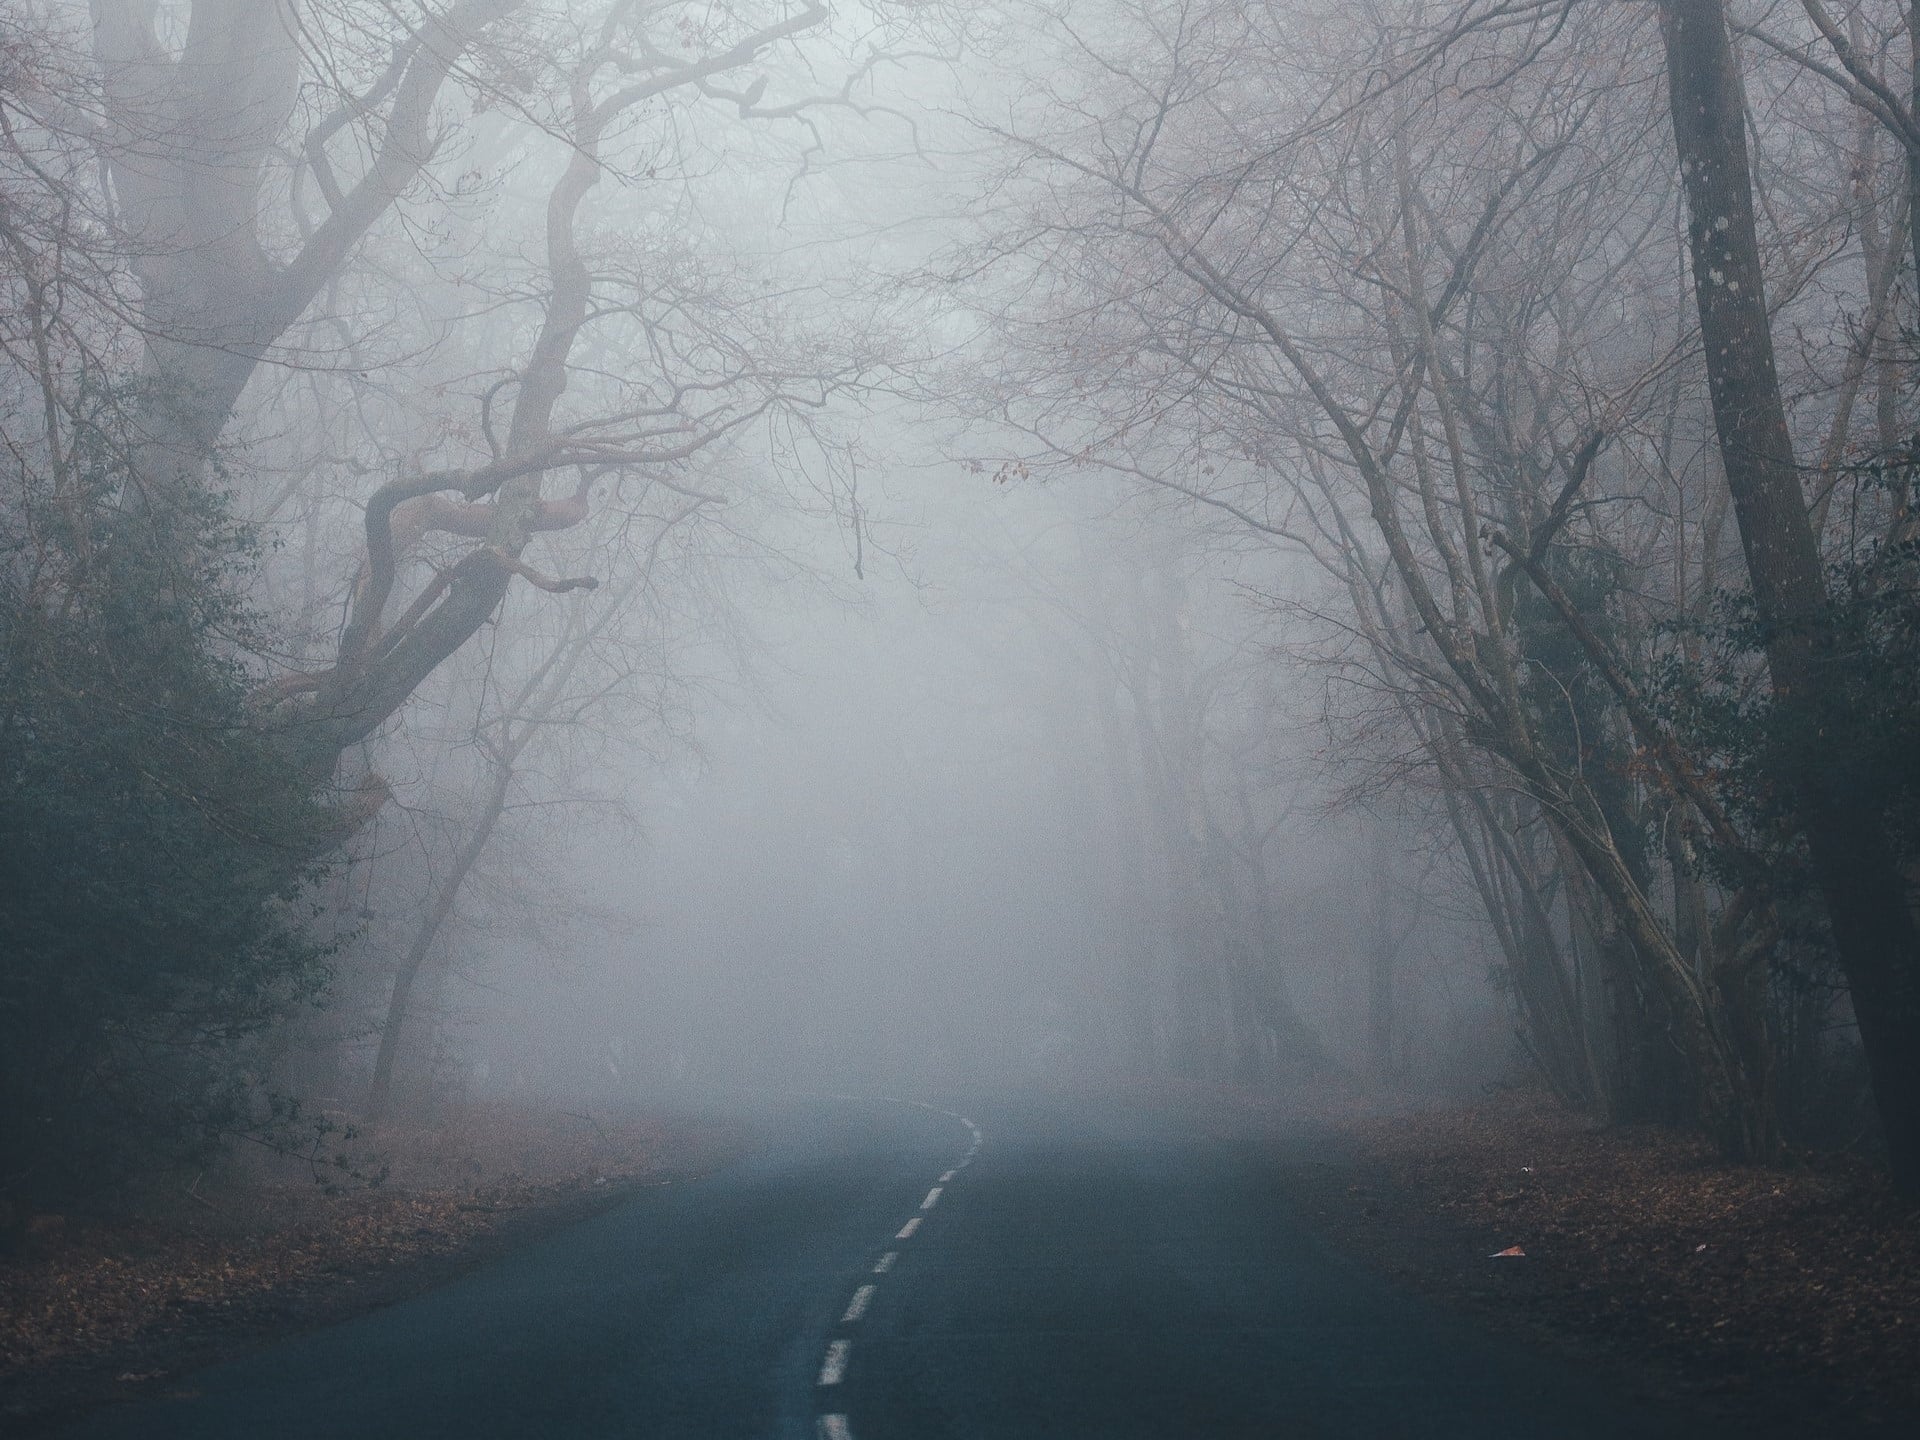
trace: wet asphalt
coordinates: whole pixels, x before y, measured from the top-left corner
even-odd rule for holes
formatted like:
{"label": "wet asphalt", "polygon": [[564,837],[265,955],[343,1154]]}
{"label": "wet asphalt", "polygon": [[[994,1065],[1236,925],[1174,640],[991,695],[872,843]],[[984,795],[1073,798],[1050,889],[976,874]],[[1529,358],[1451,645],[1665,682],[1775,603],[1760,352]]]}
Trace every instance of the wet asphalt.
{"label": "wet asphalt", "polygon": [[758,1107],[764,1143],[747,1158],[703,1180],[645,1189],[612,1210],[540,1240],[437,1290],[183,1379],[172,1398],[113,1408],[61,1433],[77,1440],[497,1437],[630,1437],[634,1440],[1168,1440],[1172,1437],[1373,1440],[1395,1437],[1551,1440],[1710,1435],[1698,1418],[1649,1409],[1568,1363],[1489,1336],[1330,1251],[1294,1213],[1287,1158],[1270,1144],[1200,1135],[1190,1125],[1070,1112],[1047,1102],[798,1097]]}

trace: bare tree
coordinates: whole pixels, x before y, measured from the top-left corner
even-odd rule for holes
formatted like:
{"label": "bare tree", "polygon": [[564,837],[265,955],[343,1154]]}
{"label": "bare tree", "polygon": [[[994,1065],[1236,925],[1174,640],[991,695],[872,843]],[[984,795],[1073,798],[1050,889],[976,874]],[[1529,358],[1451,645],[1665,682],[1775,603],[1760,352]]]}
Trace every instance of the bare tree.
{"label": "bare tree", "polygon": [[[1681,830],[1741,843],[1692,760],[1662,725],[1604,630],[1567,591],[1580,565],[1607,564],[1605,539],[1568,528],[1593,513],[1588,490],[1610,441],[1625,463],[1616,492],[1629,499],[1642,460],[1663,464],[1648,399],[1669,392],[1680,340],[1660,338],[1657,245],[1663,214],[1651,145],[1639,144],[1633,181],[1619,171],[1621,130],[1647,135],[1628,52],[1608,53],[1616,35],[1542,6],[1509,25],[1473,13],[1438,36],[1414,23],[1350,29],[1215,6],[1121,8],[1088,68],[1101,93],[1060,95],[1057,108],[1004,135],[1049,182],[990,254],[1060,299],[1007,325],[1008,337],[1044,357],[1009,409],[1055,463],[1131,475],[1317,559],[1349,597],[1351,625],[1383,678],[1409,691],[1430,756],[1448,726],[1537,807],[1575,868],[1635,1038],[1623,1052],[1655,1059],[1676,1044],[1702,1108],[1734,1151],[1764,1155],[1775,1144],[1765,1044],[1751,984],[1773,934],[1758,893],[1730,897],[1713,928],[1682,948],[1639,833],[1656,807]],[[1353,51],[1324,89],[1303,75],[1287,88],[1248,68],[1250,55],[1336,54]],[[1594,188],[1608,170],[1623,179],[1596,237]],[[1613,88],[1557,82],[1608,65],[1624,70]],[[1602,323],[1638,285],[1654,308]],[[1564,1075],[1579,1076],[1583,1043],[1555,1043]],[[1671,1104],[1671,1078],[1650,1073],[1638,1094]],[[1653,768],[1653,785],[1630,779],[1629,751]]]}
{"label": "bare tree", "polygon": [[[431,950],[439,940],[477,864],[493,842],[517,785],[524,785],[523,760],[562,729],[621,721],[631,727],[637,717],[619,715],[619,701],[626,700],[621,671],[660,663],[651,656],[630,656],[617,643],[621,626],[656,581],[656,564],[663,541],[709,502],[685,499],[659,519],[642,555],[613,592],[590,602],[575,602],[564,627],[545,654],[476,726],[473,737],[485,760],[482,790],[464,821],[465,833],[443,871],[436,877],[425,908],[395,969],[366,1102],[367,1121],[377,1126],[386,1114],[415,987]],[[597,654],[611,638],[616,642],[614,667]],[[564,795],[544,803],[565,805]]]}
{"label": "bare tree", "polygon": [[[377,5],[205,0],[174,13],[130,0],[100,0],[92,7],[116,243],[139,287],[130,320],[142,349],[142,384],[130,459],[134,486],[150,505],[196,492],[231,441],[243,394],[266,369],[336,368],[325,347],[359,350],[341,290],[374,234],[430,187],[458,187],[464,139],[452,116],[455,102],[513,117],[519,144],[558,163],[541,199],[540,273],[529,278],[537,323],[495,367],[438,464],[396,453],[392,476],[364,497],[363,556],[336,645],[270,680],[262,708],[316,781],[330,775],[341,753],[378,731],[435,668],[481,628],[517,577],[555,593],[591,586],[598,577],[549,576],[530,563],[529,544],[586,517],[588,494],[549,495],[548,478],[575,466],[702,491],[678,473],[709,444],[769,415],[814,407],[860,375],[866,360],[812,343],[783,352],[769,325],[743,328],[737,307],[702,335],[685,323],[684,296],[664,296],[627,267],[588,203],[610,173],[626,180],[649,166],[646,117],[668,102],[813,133],[812,111],[854,105],[850,87],[884,50],[850,62],[847,87],[815,96],[802,80],[769,89],[784,47],[829,25],[827,6],[776,1],[727,10],[609,3],[592,15],[515,0],[463,0],[411,10]],[[465,538],[468,544],[409,589],[409,555],[429,536]],[[367,778],[342,820],[348,826],[382,800],[382,786]],[[600,367],[622,350],[623,380],[608,386]]]}

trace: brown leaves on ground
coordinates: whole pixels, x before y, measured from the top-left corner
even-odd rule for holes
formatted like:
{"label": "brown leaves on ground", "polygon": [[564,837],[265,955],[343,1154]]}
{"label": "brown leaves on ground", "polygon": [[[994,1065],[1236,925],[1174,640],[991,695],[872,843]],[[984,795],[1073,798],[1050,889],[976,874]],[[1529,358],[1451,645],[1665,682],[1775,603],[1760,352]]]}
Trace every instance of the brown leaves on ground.
{"label": "brown leaves on ground", "polygon": [[335,1319],[431,1285],[502,1244],[569,1217],[635,1185],[662,1183],[712,1164],[735,1138],[717,1131],[646,1115],[594,1116],[502,1106],[474,1107],[443,1126],[385,1130],[368,1159],[392,1167],[386,1185],[327,1193],[306,1174],[257,1170],[177,1191],[132,1218],[44,1217],[22,1252],[0,1259],[0,1390],[14,1419],[77,1408],[100,1398],[102,1384],[144,1385],[276,1333]]}
{"label": "brown leaves on ground", "polygon": [[[1920,1414],[1920,1213],[1896,1200],[1879,1174],[1857,1160],[1830,1159],[1791,1170],[1729,1165],[1700,1138],[1653,1127],[1600,1128],[1538,1096],[1510,1093],[1472,1108],[1347,1121],[1362,1182],[1349,1187],[1340,1237],[1417,1283],[1466,1300],[1519,1311],[1549,1331],[1650,1358],[1692,1381],[1730,1393],[1796,1382],[1818,1413],[1838,1421]],[[1419,1232],[1409,1216],[1420,1209],[1438,1218],[1444,1231]],[[1525,1258],[1483,1260],[1509,1246],[1523,1247]]]}
{"label": "brown leaves on ground", "polygon": [[250,1233],[196,1233],[162,1221],[97,1222],[75,1226],[59,1244],[9,1264],[0,1294],[0,1376],[161,1331],[191,1328],[206,1317],[272,1295],[287,1296],[362,1270],[456,1250],[492,1222],[456,1196],[363,1191],[332,1197],[263,1186],[223,1196],[223,1204],[245,1208]]}

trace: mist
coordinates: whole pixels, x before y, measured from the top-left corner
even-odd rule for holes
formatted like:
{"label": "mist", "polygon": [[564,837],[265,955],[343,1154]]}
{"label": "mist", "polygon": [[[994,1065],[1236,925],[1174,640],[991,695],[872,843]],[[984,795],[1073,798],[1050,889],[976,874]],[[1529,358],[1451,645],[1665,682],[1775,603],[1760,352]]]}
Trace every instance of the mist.
{"label": "mist", "polygon": [[[1166,555],[1150,519],[1111,511],[1116,496],[993,487],[961,470],[928,469],[862,510],[865,577],[833,590],[776,586],[741,609],[761,660],[695,709],[696,746],[637,791],[628,822],[569,822],[550,859],[593,918],[530,956],[524,935],[474,945],[499,1000],[469,1001],[484,1085],[809,1087],[897,1092],[1003,1084],[1079,1089],[1155,1073],[1330,1080],[1367,1070],[1368,974],[1343,957],[1376,949],[1389,926],[1401,1027],[1391,1065],[1408,1080],[1470,1087],[1513,1061],[1480,937],[1444,908],[1446,878],[1422,872],[1421,835],[1376,827],[1337,804],[1310,687],[1273,685],[1276,622],[1227,565],[1203,554]],[[1133,706],[1159,704],[1151,645],[1138,616],[1112,610],[1118,576],[1149,563],[1141,546],[1157,546],[1187,595],[1170,662],[1205,676],[1207,733],[1163,740]],[[1144,765],[1185,767],[1182,819],[1260,847],[1258,898],[1180,894],[1183,834],[1159,835],[1146,812]],[[1204,1054],[1182,1054],[1181,1028],[1234,1027]],[[1182,966],[1204,966],[1211,999],[1181,998]],[[1250,906],[1196,920],[1178,906]],[[1227,769],[1217,751],[1243,744]]]}
{"label": "mist", "polygon": [[[856,1398],[905,1434],[1124,1434],[1180,1383],[1052,1410],[1007,1380],[1012,1429],[951,1421],[969,1334],[1065,1335],[1111,1312],[1130,1340],[1054,1358],[1146,1376],[1171,1314],[1249,1335],[1317,1313],[1470,1363],[1406,1296],[1348,1300],[1309,1230],[1380,1264],[1444,1214],[1460,1253],[1522,1260],[1503,1206],[1564,1246],[1673,1191],[1697,1205],[1757,1174],[1858,1174],[1861,1234],[1920,1191],[1920,525],[1915,506],[1920,169],[1909,6],[1288,0],[13,0],[0,18],[0,857],[0,1241],[117,1386],[170,1373],[83,1337],[159,1333],[83,1311],[75,1276],[34,1248],[80,1216],[97,1260],[149,1221],[296,1246],[299,1227],[507,1252],[518,1209],[610,1308],[561,1346],[574,1364],[643,1309],[604,1276],[629,1263],[724,1319],[739,1367],[697,1385],[685,1434],[849,1435],[848,1349],[902,1242],[955,1227],[891,1343],[942,1333],[941,1358]],[[966,1257],[1093,1253],[1015,1217],[1094,1209],[1112,1192],[1131,1280],[980,1299]],[[1335,1350],[1279,1346],[1221,1359],[1222,1435],[1292,1424],[1274,1353],[1341,1433],[1381,1433],[1373,1403],[1328,1391]],[[676,1268],[742,1237],[806,1232],[704,1288]],[[1442,1375],[1446,1434],[1507,1423]],[[1555,1434],[1630,1421],[1569,1399]],[[1153,1234],[1212,1278],[1169,1281]],[[345,1364],[316,1340],[309,1380],[324,1393]],[[381,1425],[419,1398],[396,1363]],[[1621,1144],[1691,1179],[1601,1161]],[[398,1319],[394,1354],[444,1331]],[[506,1388],[529,1417],[547,1369]],[[129,1316],[166,1287],[124,1278]],[[474,1376],[451,1416],[508,1382]]]}

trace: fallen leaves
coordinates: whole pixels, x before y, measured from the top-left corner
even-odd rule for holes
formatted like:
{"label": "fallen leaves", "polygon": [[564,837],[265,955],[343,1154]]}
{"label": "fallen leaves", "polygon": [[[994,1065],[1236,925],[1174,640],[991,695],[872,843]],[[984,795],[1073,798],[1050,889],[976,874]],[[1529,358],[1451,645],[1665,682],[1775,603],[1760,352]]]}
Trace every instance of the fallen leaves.
{"label": "fallen leaves", "polygon": [[699,1168],[732,1138],[674,1129],[655,1117],[633,1116],[584,1126],[574,1117],[494,1106],[466,1113],[461,1124],[382,1136],[396,1178],[389,1186],[327,1194],[309,1180],[251,1178],[194,1191],[195,1208],[112,1219],[67,1218],[22,1254],[0,1261],[0,1388],[32,1394],[28,1408],[79,1404],[78,1391],[97,1384],[144,1385],[172,1373],[165,1362],[177,1353],[203,1363],[211,1336],[259,1337],[337,1317],[428,1283],[508,1225],[531,1224],[616,1192],[615,1181],[658,1181],[667,1166]]}
{"label": "fallen leaves", "polygon": [[1350,1232],[1363,1245],[1386,1245],[1386,1231],[1419,1209],[1438,1213],[1486,1258],[1531,1258],[1526,1292],[1479,1295],[1470,1271],[1435,1263],[1418,1276],[1428,1287],[1533,1308],[1559,1333],[1598,1336],[1628,1350],[1651,1346],[1692,1373],[1798,1375],[1840,1397],[1878,1396],[1874,1404],[1911,1413],[1920,1398],[1920,1216],[1895,1199],[1879,1174],[1858,1160],[1835,1157],[1792,1170],[1727,1165],[1699,1138],[1655,1127],[1602,1128],[1537,1096],[1510,1094],[1473,1108],[1347,1121],[1362,1171],[1396,1199],[1369,1232]]}

